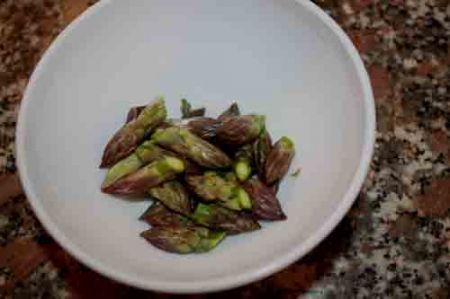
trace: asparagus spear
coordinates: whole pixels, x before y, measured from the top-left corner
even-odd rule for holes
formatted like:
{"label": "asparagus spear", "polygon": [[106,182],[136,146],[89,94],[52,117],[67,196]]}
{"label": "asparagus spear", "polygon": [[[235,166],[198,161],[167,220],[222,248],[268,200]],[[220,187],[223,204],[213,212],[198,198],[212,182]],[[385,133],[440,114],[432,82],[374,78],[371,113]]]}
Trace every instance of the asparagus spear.
{"label": "asparagus spear", "polygon": [[253,207],[252,212],[259,220],[282,220],[286,219],[286,217],[282,210],[281,206],[274,192],[270,188],[263,184],[258,178],[253,178],[246,182],[244,186],[251,198]]}
{"label": "asparagus spear", "polygon": [[126,123],[128,123],[136,119],[143,110],[144,108],[145,110],[145,106],[134,106],[129,109],[126,120]]}
{"label": "asparagus spear", "polygon": [[158,98],[143,109],[137,118],[126,124],[118,131],[117,131],[113,137],[108,143],[104,151],[100,167],[110,167],[123,158],[127,156],[137,147],[144,137],[147,132],[160,124],[165,119],[167,114],[163,98]]}
{"label": "asparagus spear", "polygon": [[160,202],[156,201],[147,209],[139,219],[144,221],[153,226],[192,226],[195,224],[191,220],[186,217],[179,214],[173,212],[167,208]]}
{"label": "asparagus spear", "polygon": [[222,124],[218,128],[216,132],[218,140],[223,143],[233,146],[239,146],[250,143],[256,139],[264,127],[265,117],[258,115],[247,115],[243,116],[226,117],[222,120]]}
{"label": "asparagus spear", "polygon": [[183,160],[169,156],[165,156],[162,158],[157,160],[122,178],[102,189],[103,192],[113,194],[131,195],[136,194],[141,194],[145,192],[149,189],[167,181],[174,179],[177,174],[183,172],[185,168]]}
{"label": "asparagus spear", "polygon": [[223,230],[230,234],[237,234],[256,230],[260,229],[260,225],[252,218],[245,214],[227,209],[215,204],[207,204],[199,203],[190,218],[196,223],[213,229]]}
{"label": "asparagus spear", "polygon": [[228,117],[237,116],[241,115],[240,114],[240,110],[238,104],[235,102],[233,102],[228,109],[224,111],[218,118],[220,120],[222,120]]}
{"label": "asparagus spear", "polygon": [[102,185],[102,188],[105,188],[113,183],[119,179],[137,170],[144,165],[163,157],[164,155],[168,155],[168,152],[155,145],[152,141],[146,141],[138,147],[132,154],[118,162],[111,168],[110,168]]}
{"label": "asparagus spear", "polygon": [[170,181],[172,182],[167,182],[158,187],[154,187],[149,190],[150,195],[154,197],[163,203],[167,207],[172,210],[178,213],[185,215],[189,215],[191,212],[191,202],[187,191],[182,184],[176,181]]}
{"label": "asparagus spear", "polygon": [[203,176],[193,175],[187,176],[186,181],[190,188],[205,201],[217,201],[217,203],[227,208],[234,210],[251,209],[251,201],[247,193],[237,182],[227,180],[214,172],[206,172]]}
{"label": "asparagus spear", "polygon": [[253,158],[255,166],[256,169],[260,177],[264,177],[264,167],[267,157],[273,146],[272,147],[272,142],[270,134],[268,133],[267,129],[264,129],[264,130],[260,135],[255,141],[253,144]]}
{"label": "asparagus spear", "polygon": [[165,227],[157,226],[150,229],[142,233],[141,236],[154,246],[167,252],[184,254],[191,253],[198,253],[210,251],[218,245],[225,237],[226,233],[218,231],[212,231],[203,227],[197,227],[169,226]]}
{"label": "asparagus spear", "polygon": [[153,135],[152,139],[156,143],[173,151],[192,160],[201,166],[208,168],[223,168],[231,166],[231,160],[222,150],[193,134],[187,129],[176,127],[169,127],[171,128],[157,130]]}
{"label": "asparagus spear", "polygon": [[264,174],[265,182],[270,185],[275,183],[283,178],[287,172],[289,168],[291,162],[295,154],[295,148],[293,142],[289,138],[284,136],[280,140],[276,142],[273,148],[269,153],[266,160],[264,168]]}
{"label": "asparagus spear", "polygon": [[191,104],[185,99],[182,99],[181,102],[181,106],[180,108],[182,116],[183,119],[188,118],[196,117],[200,117],[205,115],[205,108],[201,107],[203,108],[194,109],[193,111]]}

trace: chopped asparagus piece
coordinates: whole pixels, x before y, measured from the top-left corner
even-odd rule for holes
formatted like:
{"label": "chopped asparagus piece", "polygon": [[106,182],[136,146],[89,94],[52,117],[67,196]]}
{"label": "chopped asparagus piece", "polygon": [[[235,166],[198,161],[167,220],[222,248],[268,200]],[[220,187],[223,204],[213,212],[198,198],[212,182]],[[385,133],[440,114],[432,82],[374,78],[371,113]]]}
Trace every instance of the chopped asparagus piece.
{"label": "chopped asparagus piece", "polygon": [[244,186],[251,198],[253,207],[252,212],[258,219],[263,220],[282,220],[287,219],[281,208],[281,206],[274,192],[268,187],[263,184],[260,180],[256,178],[251,178]]}
{"label": "chopped asparagus piece", "polygon": [[283,137],[278,141],[276,142],[273,148],[269,153],[266,160],[265,165],[264,172],[265,178],[265,182],[270,185],[275,183],[283,178],[288,171],[290,165],[293,158],[295,154],[295,150],[293,142],[287,137]]}
{"label": "chopped asparagus piece", "polygon": [[217,201],[221,205],[230,209],[234,210],[251,209],[251,201],[245,190],[235,181],[229,181],[214,172],[206,172],[203,176],[193,175],[187,177],[186,181],[192,190],[203,199],[206,201]]}
{"label": "chopped asparagus piece", "polygon": [[218,231],[212,231],[203,227],[194,227],[172,226],[162,227],[153,227],[140,235],[145,238],[148,242],[158,248],[168,252],[184,254],[191,253],[200,253],[209,251],[217,246],[225,237],[226,233]]}
{"label": "chopped asparagus piece", "polygon": [[174,179],[177,174],[183,172],[185,168],[183,160],[169,156],[164,156],[164,157],[149,164],[141,168],[137,171],[118,180],[109,186],[102,188],[103,192],[114,194],[130,195],[137,194],[142,194],[149,189],[167,181]]}
{"label": "chopped asparagus piece", "polygon": [[260,225],[252,218],[245,214],[234,211],[227,209],[215,204],[207,204],[199,203],[196,208],[194,212],[191,216],[191,219],[198,224],[214,229],[223,230],[230,234],[237,234],[256,230],[260,229]]}
{"label": "chopped asparagus piece", "polygon": [[239,146],[250,143],[256,139],[264,128],[265,117],[260,115],[247,115],[243,116],[226,117],[222,120],[222,124],[218,128],[216,132],[218,140],[223,143],[233,146]]}
{"label": "chopped asparagus piece", "polygon": [[108,171],[105,179],[102,185],[102,188],[105,188],[121,178],[136,171],[141,167],[149,163],[162,157],[168,153],[164,150],[155,145],[152,141],[146,141],[137,148],[132,154],[118,162]]}
{"label": "chopped asparagus piece", "polygon": [[160,202],[156,201],[146,210],[140,218],[142,220],[153,226],[193,226],[194,223],[186,217],[176,213],[172,211],[167,208]]}
{"label": "chopped asparagus piece", "polygon": [[163,98],[159,98],[144,108],[137,118],[124,125],[113,137],[108,143],[104,151],[100,167],[110,167],[125,157],[132,153],[142,140],[147,132],[157,127],[166,117],[167,112],[165,106]]}
{"label": "chopped asparagus piece", "polygon": [[231,166],[231,160],[222,150],[193,134],[187,129],[176,127],[171,127],[169,128],[159,130],[153,134],[152,139],[158,144],[192,160],[201,166],[208,168],[223,168]]}
{"label": "chopped asparagus piece", "polygon": [[167,182],[158,187],[154,187],[149,190],[150,195],[162,202],[165,206],[174,211],[181,214],[185,215],[189,215],[191,212],[191,202],[187,191],[182,184],[176,181],[170,181],[172,182]]}

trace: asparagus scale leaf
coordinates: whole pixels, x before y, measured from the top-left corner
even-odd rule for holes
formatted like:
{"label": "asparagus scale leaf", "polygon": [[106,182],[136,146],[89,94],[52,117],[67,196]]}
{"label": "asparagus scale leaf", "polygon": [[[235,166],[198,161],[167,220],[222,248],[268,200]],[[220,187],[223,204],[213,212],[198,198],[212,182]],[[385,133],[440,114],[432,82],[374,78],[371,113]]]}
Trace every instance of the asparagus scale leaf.
{"label": "asparagus scale leaf", "polygon": [[154,246],[167,252],[184,254],[191,253],[200,253],[209,251],[216,247],[226,236],[226,232],[212,231],[203,227],[181,226],[164,226],[166,227],[156,226],[142,233],[141,236]]}
{"label": "asparagus scale leaf", "polygon": [[183,160],[170,156],[166,156],[161,159],[157,160],[122,178],[102,189],[103,192],[113,194],[131,195],[136,194],[143,194],[149,189],[167,181],[174,179],[177,174],[183,172],[185,168]]}
{"label": "asparagus scale leaf", "polygon": [[235,181],[230,181],[223,178],[214,172],[208,172],[201,176],[195,175],[187,176],[186,181],[190,188],[199,196],[206,201],[215,201],[219,204],[229,209],[236,210],[251,209],[251,201],[246,191]]}
{"label": "asparagus scale leaf", "polygon": [[260,180],[256,178],[251,178],[244,186],[251,198],[253,207],[252,212],[259,220],[282,220],[286,219],[286,216],[282,210],[281,206],[274,192],[268,187],[263,184]]}
{"label": "asparagus scale leaf", "polygon": [[191,212],[191,202],[187,191],[182,184],[177,181],[172,181],[164,183],[160,186],[154,187],[149,190],[150,195],[162,202],[165,206],[174,211],[181,214],[185,215],[189,215]]}
{"label": "asparagus scale leaf", "polygon": [[222,168],[229,167],[232,162],[228,156],[221,150],[217,147],[195,135],[186,129],[178,127],[172,127],[158,130],[153,134],[152,139],[157,144],[192,160],[201,166],[208,168]]}
{"label": "asparagus scale leaf", "polygon": [[237,103],[235,102],[233,102],[223,113],[219,115],[218,119],[221,120],[222,120],[228,117],[239,116],[241,115],[239,107]]}
{"label": "asparagus scale leaf", "polygon": [[185,99],[182,99],[181,102],[180,111],[181,109],[182,119],[183,119],[195,117],[200,117],[205,115],[205,108],[192,109],[192,107],[190,103]]}
{"label": "asparagus scale leaf", "polygon": [[126,120],[126,123],[128,123],[136,119],[139,115],[145,108],[145,106],[134,106],[129,109]]}
{"label": "asparagus scale leaf", "polygon": [[186,126],[189,131],[203,139],[210,140],[216,137],[217,133],[216,133],[219,126],[220,126],[221,122],[215,119],[207,117],[197,117],[199,118],[194,118],[188,122]]}
{"label": "asparagus scale leaf", "polygon": [[100,167],[110,167],[125,157],[132,153],[142,140],[148,131],[158,126],[166,117],[167,113],[163,98],[158,98],[143,109],[139,116],[125,125],[120,129],[119,129],[108,143],[104,151]]}
{"label": "asparagus scale leaf", "polygon": [[180,108],[182,116],[182,118],[187,118],[190,116],[188,116],[190,112],[192,107],[190,103],[185,99],[181,99],[181,103]]}
{"label": "asparagus scale leaf", "polygon": [[275,183],[281,180],[285,176],[289,169],[292,160],[295,154],[295,149],[294,144],[289,138],[284,136],[280,140],[276,142],[273,148],[269,153],[266,160],[264,170],[265,182],[270,185]]}
{"label": "asparagus scale leaf", "polygon": [[190,217],[195,223],[214,229],[223,230],[230,234],[236,234],[253,231],[260,229],[260,225],[253,219],[247,215],[242,213],[230,210],[215,204],[207,204],[199,203],[194,212]]}

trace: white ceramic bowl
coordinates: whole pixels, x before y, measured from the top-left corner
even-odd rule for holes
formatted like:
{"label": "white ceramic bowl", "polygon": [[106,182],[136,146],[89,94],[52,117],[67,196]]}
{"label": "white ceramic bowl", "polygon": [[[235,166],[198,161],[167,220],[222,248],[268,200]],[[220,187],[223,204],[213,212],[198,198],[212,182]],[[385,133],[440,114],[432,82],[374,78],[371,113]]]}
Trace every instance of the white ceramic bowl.
{"label": "white ceramic bowl", "polygon": [[[314,247],[338,224],[353,202],[362,184],[370,162],[374,141],[375,116],[373,99],[368,77],[356,50],[346,35],[326,14],[309,1],[279,0],[152,0],[116,1],[103,1],[91,8],[61,34],[46,53],[31,77],[20,112],[17,134],[18,164],[22,182],[35,213],[54,238],[69,252],[88,266],[116,280],[141,288],[172,292],[204,292],[234,287],[265,277],[299,259]],[[278,196],[289,219],[283,222],[265,223],[260,231],[228,238],[210,253],[184,256],[165,253],[149,245],[139,235],[147,226],[137,219],[150,203],[146,202],[129,202],[101,193],[100,186],[105,173],[98,168],[103,148],[108,139],[122,123],[130,106],[144,104],[157,95],[165,95],[171,115],[178,115],[179,98],[186,97],[197,105],[205,105],[210,113],[216,113],[227,106],[231,100],[238,100],[244,111],[267,114],[269,127],[275,138],[285,134],[292,137],[296,144],[298,153],[292,167],[302,166],[301,176],[297,178],[287,177]]]}

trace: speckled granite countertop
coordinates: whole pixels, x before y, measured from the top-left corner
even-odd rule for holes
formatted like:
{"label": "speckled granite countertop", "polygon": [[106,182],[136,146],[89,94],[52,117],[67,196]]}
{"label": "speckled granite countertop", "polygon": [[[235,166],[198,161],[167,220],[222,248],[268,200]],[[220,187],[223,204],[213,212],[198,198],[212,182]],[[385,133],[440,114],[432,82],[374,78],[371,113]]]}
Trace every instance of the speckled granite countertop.
{"label": "speckled granite countertop", "polygon": [[[316,0],[350,35],[360,52],[369,71],[375,93],[378,119],[378,130],[375,154],[365,185],[356,203],[343,221],[327,239],[311,253],[288,268],[262,281],[238,289],[216,294],[186,296],[190,298],[216,297],[223,298],[234,296],[241,298],[355,298],[450,298],[450,42],[450,0]],[[0,298],[94,298],[100,296],[107,298],[171,298],[171,295],[145,292],[115,283],[83,267],[60,248],[45,232],[30,210],[15,173],[14,138],[17,110],[30,73],[40,56],[58,32],[95,1],[79,0],[0,0]]]}

